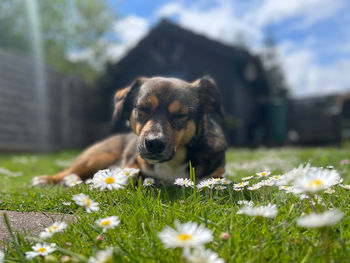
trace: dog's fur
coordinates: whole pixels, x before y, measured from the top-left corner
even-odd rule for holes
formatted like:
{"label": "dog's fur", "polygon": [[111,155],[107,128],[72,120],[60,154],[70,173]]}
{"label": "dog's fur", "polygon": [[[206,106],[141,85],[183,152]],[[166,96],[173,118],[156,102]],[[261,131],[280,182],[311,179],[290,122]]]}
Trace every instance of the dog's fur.
{"label": "dog's fur", "polygon": [[213,177],[221,177],[224,172],[226,143],[222,130],[211,115],[222,116],[222,108],[220,94],[213,80],[207,77],[202,78],[190,83],[174,78],[153,77],[155,78],[139,78],[129,86],[116,92],[114,100],[115,108],[113,115],[114,125],[119,128],[129,123],[133,133],[115,135],[93,145],[84,151],[77,159],[70,168],[51,176],[42,176],[34,178],[34,183],[40,184],[45,183],[59,183],[67,176],[74,173],[84,180],[93,176],[98,170],[107,168],[111,166],[119,166],[123,168],[139,168],[141,176],[153,177],[165,183],[171,183],[178,177],[189,177],[188,164],[190,160],[195,170],[196,178]]}

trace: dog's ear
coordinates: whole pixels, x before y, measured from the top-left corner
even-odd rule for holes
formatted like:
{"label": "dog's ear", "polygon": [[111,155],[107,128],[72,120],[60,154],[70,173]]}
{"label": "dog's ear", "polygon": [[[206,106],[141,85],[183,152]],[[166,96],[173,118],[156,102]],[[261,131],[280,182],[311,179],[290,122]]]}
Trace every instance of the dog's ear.
{"label": "dog's ear", "polygon": [[224,112],[221,99],[221,95],[216,85],[214,80],[209,77],[204,77],[197,80],[193,83],[198,89],[199,98],[199,102],[201,110],[201,116],[200,120],[198,124],[198,136],[202,139],[200,139],[202,146],[207,148],[211,152],[217,152],[217,153],[225,151],[227,147],[227,145],[224,133],[221,127],[223,123]]}
{"label": "dog's ear", "polygon": [[117,91],[114,97],[114,110],[112,120],[112,127],[114,132],[122,131],[126,130],[127,126],[127,121],[129,120],[132,109],[132,104],[135,97],[140,87],[146,80],[146,78],[138,78],[129,86]]}
{"label": "dog's ear", "polygon": [[195,81],[194,84],[197,86],[198,90],[199,97],[199,101],[203,114],[214,113],[216,113],[220,115],[218,116],[223,116],[223,110],[220,91],[219,90],[216,85],[214,80],[212,78],[205,76]]}

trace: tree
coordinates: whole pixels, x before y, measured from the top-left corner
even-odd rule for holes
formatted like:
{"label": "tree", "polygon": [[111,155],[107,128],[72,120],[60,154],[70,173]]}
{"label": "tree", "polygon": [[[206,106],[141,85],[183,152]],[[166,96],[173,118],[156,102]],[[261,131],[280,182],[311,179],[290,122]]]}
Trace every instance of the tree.
{"label": "tree", "polygon": [[[45,61],[55,69],[63,73],[74,73],[84,77],[86,80],[91,81],[95,78],[99,70],[98,66],[89,64],[85,61],[79,62],[72,62],[69,58],[69,54],[83,51],[88,52],[90,61],[98,61],[102,51],[104,50],[107,44],[106,40],[112,29],[113,23],[116,17],[108,5],[106,0],[61,0],[57,1],[47,0],[37,0],[39,9],[40,19],[40,29],[42,37]],[[0,47],[2,47],[27,53],[31,52],[30,43],[31,39],[29,24],[31,18],[28,12],[23,0],[1,0],[0,11]],[[28,0],[24,2],[28,4]]]}
{"label": "tree", "polygon": [[276,47],[276,43],[274,37],[268,36],[265,41],[265,46],[262,55],[262,59],[266,74],[267,80],[271,90],[270,94],[272,98],[287,98],[289,94],[289,89],[287,84],[285,78],[284,74]]}

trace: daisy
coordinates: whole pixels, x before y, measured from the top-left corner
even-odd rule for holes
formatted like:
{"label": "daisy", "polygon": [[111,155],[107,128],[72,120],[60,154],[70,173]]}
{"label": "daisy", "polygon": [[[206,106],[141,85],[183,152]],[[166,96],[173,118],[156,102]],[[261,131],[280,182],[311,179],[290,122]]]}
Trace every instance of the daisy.
{"label": "daisy", "polygon": [[236,188],[241,188],[247,185],[249,185],[249,181],[245,181],[247,182],[241,182],[237,184],[234,184],[233,187]]}
{"label": "daisy", "polygon": [[234,186],[233,190],[238,192],[243,191],[243,188],[235,188]]}
{"label": "daisy", "polygon": [[174,184],[179,186],[192,187],[194,185],[193,181],[189,180],[191,179],[185,178],[176,178]]}
{"label": "daisy", "polygon": [[0,263],[2,263],[5,257],[4,254],[4,252],[0,250]]}
{"label": "daisy", "polygon": [[264,170],[264,171],[256,173],[257,176],[261,178],[269,176],[271,173],[269,170]]}
{"label": "daisy", "polygon": [[249,177],[244,177],[240,180],[246,181],[251,179],[252,178],[254,177],[252,176],[247,176]]}
{"label": "daisy", "polygon": [[203,226],[193,222],[189,222],[182,224],[175,220],[175,230],[167,225],[158,235],[160,239],[166,248],[187,247],[191,248],[200,246],[213,240],[213,236],[212,231],[208,229]]}
{"label": "daisy", "polygon": [[36,245],[32,246],[33,251],[31,251],[25,252],[26,256],[26,259],[30,259],[34,258],[38,256],[46,256],[56,250],[55,248],[56,244],[55,243],[47,244],[43,244],[37,243]]}
{"label": "daisy", "polygon": [[275,181],[269,178],[265,180],[262,180],[259,184],[262,186],[273,186],[275,183]]}
{"label": "daisy", "polygon": [[40,233],[40,238],[46,239],[44,238],[49,238],[54,235],[53,234],[63,231],[67,226],[68,225],[64,222],[54,222],[51,226],[47,227],[46,227],[44,231]]}
{"label": "daisy", "polygon": [[98,251],[95,257],[90,257],[88,261],[90,263],[104,263],[112,259],[113,255],[113,248],[106,248],[108,249]]}
{"label": "daisy", "polygon": [[106,232],[108,228],[109,229],[113,229],[120,224],[120,220],[119,220],[118,216],[110,216],[105,218],[99,219],[95,221],[96,225],[102,228],[103,228],[103,232]]}
{"label": "daisy", "polygon": [[333,225],[335,224],[343,218],[344,214],[344,213],[338,210],[328,210],[328,211],[321,213],[313,213],[307,216],[302,217],[297,220],[297,224],[302,227],[311,228],[319,228]]}
{"label": "daisy", "polygon": [[122,168],[124,169],[120,169],[119,172],[120,173],[128,177],[131,177],[132,178],[138,175],[140,171],[139,169],[131,168]]}
{"label": "daisy", "polygon": [[344,159],[339,162],[339,163],[341,166],[348,165],[350,163],[349,159]]}
{"label": "daisy", "polygon": [[296,188],[302,192],[316,192],[328,189],[329,188],[334,185],[338,184],[340,178],[339,173],[335,170],[330,170],[319,168],[311,171],[295,179],[293,183],[295,188]]}
{"label": "daisy", "polygon": [[118,189],[124,189],[125,185],[127,185],[129,181],[129,177],[126,175],[127,171],[123,172],[122,171],[121,169],[106,169],[98,171],[94,176],[93,179],[93,187],[102,190],[109,189],[107,190]]}
{"label": "daisy", "polygon": [[74,174],[67,175],[69,176],[64,177],[63,182],[64,185],[70,187],[72,187],[82,183],[82,181],[80,177],[76,174],[72,173]]}
{"label": "daisy", "polygon": [[331,194],[335,193],[335,190],[330,188],[325,191],[324,192],[324,193]]}
{"label": "daisy", "polygon": [[340,185],[343,189],[350,190],[350,185],[344,185],[340,184]]}
{"label": "daisy", "polygon": [[315,169],[315,167],[310,167],[310,164],[304,165],[306,166],[300,165],[299,167],[295,168],[280,176],[278,183],[280,185],[287,185],[289,184],[297,178],[303,176],[310,171],[316,170]]}
{"label": "daisy", "polygon": [[276,181],[280,180],[280,175],[276,175],[269,178],[270,179]]}
{"label": "daisy", "polygon": [[216,183],[219,184],[226,185],[231,183],[231,181],[226,179],[227,178],[216,178],[214,179],[218,182]]}
{"label": "daisy", "polygon": [[278,211],[276,205],[268,204],[267,206],[263,206],[255,207],[245,206],[238,211],[237,214],[245,214],[251,216],[259,217],[263,217],[272,218],[277,216]]}
{"label": "daisy", "polygon": [[184,248],[183,255],[186,260],[186,262],[195,263],[224,263],[225,261],[221,258],[220,258],[218,254],[210,250],[206,250],[206,249],[202,247],[199,247],[192,250],[188,248]]}
{"label": "daisy", "polygon": [[218,185],[214,188],[217,190],[223,190],[227,188],[226,186],[222,185]]}
{"label": "daisy", "polygon": [[253,191],[251,190],[255,191],[253,190],[257,190],[262,187],[261,186],[260,184],[256,184],[252,185],[252,186],[247,188],[247,189]]}
{"label": "daisy", "polygon": [[146,186],[150,186],[154,184],[155,182],[156,181],[152,178],[145,178],[143,182],[143,185]]}
{"label": "daisy", "polygon": [[72,198],[75,203],[80,206],[85,207],[87,213],[92,213],[90,212],[98,211],[99,210],[99,206],[98,203],[89,198],[90,197],[86,195],[81,193],[81,194],[74,195],[73,198]]}
{"label": "daisy", "polygon": [[237,204],[242,205],[253,207],[254,205],[253,201],[249,200],[251,201],[244,200],[241,200],[237,201]]}
{"label": "daisy", "polygon": [[200,182],[197,186],[198,189],[207,188],[212,188],[216,185],[218,184],[217,180],[216,180],[213,178],[205,180],[204,180]]}

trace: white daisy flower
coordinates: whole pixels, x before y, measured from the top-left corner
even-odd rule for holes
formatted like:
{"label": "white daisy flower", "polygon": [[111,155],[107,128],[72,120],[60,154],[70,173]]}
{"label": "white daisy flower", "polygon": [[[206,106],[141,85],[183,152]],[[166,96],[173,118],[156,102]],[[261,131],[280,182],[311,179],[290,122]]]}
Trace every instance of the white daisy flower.
{"label": "white daisy flower", "polygon": [[328,210],[328,211],[321,213],[313,213],[307,216],[302,217],[297,220],[297,224],[302,227],[311,228],[319,228],[333,225],[335,224],[343,218],[344,214],[344,213],[338,210]]}
{"label": "white daisy flower", "polygon": [[199,182],[199,184],[197,186],[198,189],[205,188],[212,188],[216,185],[218,184],[218,180],[217,180],[214,178],[209,178],[211,179],[204,180]]}
{"label": "white daisy flower", "polygon": [[113,229],[120,224],[120,220],[119,220],[118,216],[110,216],[105,218],[99,219],[95,221],[96,225],[102,228],[103,228],[103,232],[106,232],[108,228],[109,229]]}
{"label": "white daisy flower", "polygon": [[257,189],[261,188],[261,184],[255,184],[249,187],[247,187],[247,190],[252,190],[250,191],[259,190]]}
{"label": "white daisy flower", "polygon": [[287,193],[298,194],[301,192],[295,188],[296,187],[285,185],[281,185],[280,187],[279,185],[279,190],[283,190]]}
{"label": "white daisy flower", "polygon": [[5,257],[4,252],[0,250],[0,263],[2,263]]}
{"label": "white daisy flower", "polygon": [[63,231],[67,226],[68,225],[64,222],[54,222],[51,226],[44,228],[46,229],[42,232],[41,232],[39,236],[44,239],[47,238],[49,238],[54,235],[53,234]]}
{"label": "white daisy flower", "polygon": [[297,178],[295,180],[293,183],[295,188],[301,191],[302,192],[316,192],[328,189],[329,188],[334,185],[338,184],[340,177],[339,173],[335,170],[330,170],[324,169],[318,168],[320,169],[315,169],[304,174],[304,175]]}
{"label": "white daisy flower", "polygon": [[280,175],[275,175],[273,176],[272,176],[269,178],[270,180],[279,181],[281,177]]}
{"label": "white daisy flower", "polygon": [[120,173],[125,175],[125,176],[133,178],[134,177],[138,175],[140,171],[139,169],[131,168],[122,168],[124,169],[120,169],[119,172]]}
{"label": "white daisy flower", "polygon": [[343,189],[350,190],[350,185],[346,185],[340,184],[340,185]]}
{"label": "white daisy flower", "polygon": [[249,177],[244,177],[240,180],[246,181],[251,179],[252,178],[254,177],[252,176],[247,176]]}
{"label": "white daisy flower", "polygon": [[338,163],[342,166],[350,164],[350,160],[348,159],[343,159]]}
{"label": "white daisy flower", "polygon": [[193,249],[185,248],[183,252],[183,255],[186,260],[186,262],[195,263],[224,263],[225,261],[221,258],[220,258],[218,254],[210,250],[206,250],[206,249],[202,247],[198,247]]}
{"label": "white daisy flower", "polygon": [[256,173],[257,176],[261,178],[267,177],[272,173],[268,170],[264,170],[264,171]]}
{"label": "white daisy flower", "polygon": [[65,186],[72,187],[82,183],[82,181],[80,177],[76,174],[74,174],[74,173],[64,177],[63,179],[63,183]]}
{"label": "white daisy flower", "polygon": [[179,186],[192,187],[194,185],[193,181],[189,180],[191,179],[185,178],[176,178],[174,184]]}
{"label": "white daisy flower", "polygon": [[277,216],[278,211],[276,205],[268,204],[267,206],[263,206],[255,207],[245,206],[238,211],[237,214],[243,214],[251,216],[259,217],[263,217],[272,218]]}
{"label": "white daisy flower", "polygon": [[90,257],[88,261],[90,263],[104,263],[112,259],[113,255],[113,248],[106,248],[108,249],[98,251],[95,257]]}
{"label": "white daisy flower", "polygon": [[237,184],[234,184],[233,187],[236,188],[242,188],[247,185],[249,185],[249,181],[245,181],[247,182],[241,182]]}
{"label": "white daisy flower", "polygon": [[90,198],[90,197],[82,193],[76,195],[74,195],[73,198],[72,198],[75,203],[80,206],[85,207],[87,213],[89,213],[94,212],[99,210],[99,204],[91,199]]}
{"label": "white daisy flower", "polygon": [[335,192],[335,190],[331,188],[330,188],[325,191],[323,192],[329,194],[334,194]]}
{"label": "white daisy flower", "polygon": [[244,188],[237,188],[233,187],[233,190],[237,192],[243,191]]}
{"label": "white daisy flower", "polygon": [[160,239],[166,248],[187,247],[191,248],[201,246],[213,240],[213,236],[212,231],[208,229],[203,226],[193,222],[189,222],[182,224],[175,220],[175,230],[167,225],[158,235]]}
{"label": "white daisy flower", "polygon": [[125,174],[128,172],[124,172],[120,169],[105,169],[99,171],[94,175],[93,180],[93,187],[102,190],[109,189],[107,190],[120,189],[124,189],[124,187],[128,184],[129,180],[129,177]]}
{"label": "white daisy flower", "polygon": [[253,207],[254,206],[254,202],[250,200],[249,201],[245,200],[241,200],[237,201],[237,204],[242,205]]}
{"label": "white daisy flower", "polygon": [[275,181],[269,178],[265,180],[262,180],[259,184],[262,186],[273,186],[275,183]]}
{"label": "white daisy flower", "polygon": [[46,256],[51,253],[55,251],[57,249],[55,248],[56,244],[55,243],[47,244],[41,244],[39,243],[33,246],[32,247],[33,251],[31,251],[25,252],[26,256],[26,259],[30,259],[34,258],[38,256]]}
{"label": "white daisy flower", "polygon": [[214,189],[219,190],[223,190],[227,188],[226,186],[222,185],[217,185],[217,187],[216,185]]}
{"label": "white daisy flower", "polygon": [[152,178],[145,178],[143,182],[143,186],[150,186],[154,184],[155,182],[156,181]]}
{"label": "white daisy flower", "polygon": [[231,183],[231,181],[226,179],[227,178],[215,178],[215,179],[217,183],[217,184],[226,185]]}
{"label": "white daisy flower", "polygon": [[92,184],[93,183],[93,179],[91,177],[89,180],[88,178],[85,182],[85,184]]}

